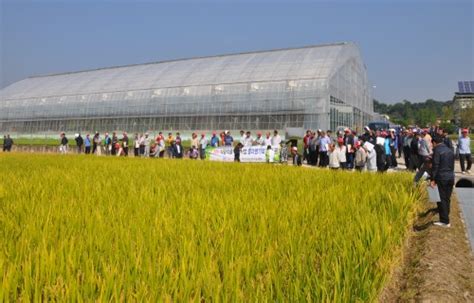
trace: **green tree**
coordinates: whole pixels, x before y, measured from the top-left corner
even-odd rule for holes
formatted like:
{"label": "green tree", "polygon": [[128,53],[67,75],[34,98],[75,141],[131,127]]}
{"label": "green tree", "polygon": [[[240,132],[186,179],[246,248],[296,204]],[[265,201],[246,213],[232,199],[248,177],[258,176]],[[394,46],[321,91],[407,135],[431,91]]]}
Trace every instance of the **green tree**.
{"label": "green tree", "polygon": [[474,127],[474,107],[472,107],[467,109],[466,109],[461,112],[460,123],[461,121],[461,127],[472,128]]}

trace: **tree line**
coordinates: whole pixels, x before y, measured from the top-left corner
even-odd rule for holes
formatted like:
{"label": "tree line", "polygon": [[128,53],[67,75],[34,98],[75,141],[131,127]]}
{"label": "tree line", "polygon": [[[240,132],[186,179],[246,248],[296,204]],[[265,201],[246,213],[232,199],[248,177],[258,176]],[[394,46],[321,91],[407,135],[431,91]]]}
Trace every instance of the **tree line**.
{"label": "tree line", "polygon": [[474,108],[461,112],[461,118],[460,125],[456,125],[453,108],[453,101],[440,101],[429,99],[424,102],[415,103],[407,100],[393,104],[386,104],[374,99],[374,111],[389,116],[391,121],[395,124],[399,124],[403,126],[417,125],[421,127],[425,127],[439,123],[442,128],[446,128],[450,133],[455,132],[458,127],[472,127],[474,124]]}

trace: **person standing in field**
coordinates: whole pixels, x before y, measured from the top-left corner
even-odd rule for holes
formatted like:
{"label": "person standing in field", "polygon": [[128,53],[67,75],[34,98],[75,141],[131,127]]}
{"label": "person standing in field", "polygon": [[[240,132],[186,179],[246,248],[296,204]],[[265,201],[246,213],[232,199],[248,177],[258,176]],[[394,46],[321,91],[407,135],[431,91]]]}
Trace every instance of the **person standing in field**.
{"label": "person standing in field", "polygon": [[410,163],[410,148],[411,142],[413,138],[413,134],[412,134],[411,130],[404,129],[403,132],[401,139],[403,142],[402,146],[405,165],[408,170],[411,170]]}
{"label": "person standing in field", "polygon": [[319,147],[321,139],[321,134],[319,131],[318,133],[312,132],[309,141],[309,146],[308,151],[307,162],[309,165],[316,166],[318,161],[319,151]]}
{"label": "person standing in field", "polygon": [[272,147],[273,146],[269,146],[271,145],[267,146],[267,149],[265,153],[266,162],[269,163],[274,163],[275,153]]}
{"label": "person standing in field", "polygon": [[338,169],[340,168],[340,164],[336,150],[336,146],[333,144],[329,144],[327,153],[328,155],[329,160],[328,165],[330,169]]}
{"label": "person standing in field", "polygon": [[143,156],[146,157],[150,157],[150,156],[151,138],[150,138],[148,133],[145,133],[145,136],[143,140],[144,147],[144,151]]}
{"label": "person standing in field", "polygon": [[81,135],[79,134],[81,133],[79,133],[75,135],[75,139],[77,148],[77,153],[80,154],[81,154],[82,150],[82,146],[84,142],[84,141]]}
{"label": "person standing in field", "polygon": [[319,145],[319,158],[320,158],[319,162],[319,166],[322,167],[326,167],[328,166],[330,161],[329,158],[328,154],[329,150],[329,147],[332,143],[330,138],[327,134],[326,132],[322,131],[320,140]]}
{"label": "person standing in field", "polygon": [[156,139],[157,147],[159,152],[158,153],[159,158],[163,158],[164,157],[165,149],[165,140],[163,135],[160,131]]}
{"label": "person standing in field", "polygon": [[347,169],[347,148],[345,144],[345,139],[341,137],[339,137],[337,141],[338,144],[337,145],[335,148],[334,153],[335,153],[338,160],[341,168],[343,169]]}
{"label": "person standing in field", "polygon": [[346,148],[346,163],[347,163],[345,168],[352,169],[354,164],[354,136],[349,128],[344,129],[344,135],[343,140],[344,138],[344,144]]}
{"label": "person standing in field", "polygon": [[84,139],[85,150],[85,154],[90,154],[91,150],[91,143],[90,134],[86,134],[85,141]]}
{"label": "person standing in field", "polygon": [[192,133],[191,138],[190,146],[192,147],[193,146],[197,149],[199,145],[199,141],[198,136],[196,133]]}
{"label": "person standing in field", "polygon": [[60,141],[60,145],[59,149],[61,154],[66,154],[68,150],[68,140],[64,132],[60,135],[61,140]]}
{"label": "person standing in field", "polygon": [[450,211],[450,201],[455,179],[454,170],[454,152],[446,146],[443,141],[443,138],[436,136],[433,140],[434,150],[432,162],[432,172],[431,185],[433,188],[437,185],[441,201],[436,204],[438,204],[439,220],[438,222],[434,222],[434,225],[442,227],[450,227],[449,215]]}
{"label": "person standing in field", "polygon": [[244,147],[245,145],[245,141],[244,143],[245,139],[245,132],[244,130],[240,130],[240,141],[239,141]]}
{"label": "person standing in field", "polygon": [[179,159],[183,158],[183,148],[181,144],[181,141],[176,141],[178,142],[174,142],[174,149],[173,153],[175,158]]}
{"label": "person standing in field", "polygon": [[100,149],[101,141],[100,135],[97,131],[93,138],[93,144],[92,153],[95,154],[100,155],[101,153]]}
{"label": "person standing in field", "polygon": [[251,135],[251,132],[249,131],[247,131],[244,138],[242,143],[244,147],[251,147],[253,144],[254,140]]}
{"label": "person standing in field", "polygon": [[234,150],[234,162],[240,162],[240,157],[241,149],[243,148],[243,144],[239,142],[235,147]]}
{"label": "person standing in field", "polygon": [[412,139],[410,145],[410,164],[409,169],[413,171],[417,169],[418,167],[419,155],[418,151],[419,149],[420,135],[416,128],[412,130],[413,134]]}
{"label": "person standing in field", "polygon": [[225,132],[221,132],[220,135],[220,140],[219,144],[220,143],[219,145],[221,146],[225,146],[225,142],[226,132],[228,131],[223,131]]}
{"label": "person standing in field", "polygon": [[9,134],[7,134],[5,138],[4,136],[3,150],[7,152],[10,152],[12,147],[14,143],[14,142],[11,138]]}
{"label": "person standing in field", "polygon": [[421,165],[425,162],[425,158],[429,157],[430,155],[430,148],[428,144],[426,138],[430,135],[425,131],[423,131],[421,135],[421,138],[418,143],[419,143],[418,152],[419,156],[418,160],[418,164],[417,168],[421,167]]}
{"label": "person standing in field", "polygon": [[167,145],[167,152],[168,158],[173,158],[174,148],[174,138],[171,132],[169,134],[168,132]]}
{"label": "person standing in field", "polygon": [[141,157],[143,157],[145,153],[145,137],[143,133],[141,135],[140,133],[139,140],[139,153]]}
{"label": "person standing in field", "polygon": [[139,148],[140,146],[139,137],[138,133],[135,133],[134,138],[134,156],[137,157],[139,156]]}
{"label": "person standing in field", "polygon": [[211,147],[218,147],[219,145],[219,138],[216,133],[215,130],[212,134],[212,135],[210,143]]}
{"label": "person standing in field", "polygon": [[182,144],[182,139],[179,132],[177,132],[176,135],[175,143],[178,144]]}
{"label": "person standing in field", "polygon": [[264,146],[272,145],[272,141],[271,134],[272,133],[268,132],[267,131],[266,136],[264,140]]}
{"label": "person standing in field", "polygon": [[254,145],[259,146],[263,146],[265,142],[265,140],[262,136],[262,133],[261,132],[257,132],[257,136],[255,140],[254,141]]}
{"label": "person standing in field", "polygon": [[386,162],[385,141],[385,132],[376,131],[376,143],[374,147],[376,154],[377,171],[380,172],[385,172],[386,170]]}
{"label": "person standing in field", "polygon": [[303,138],[303,161],[306,160],[308,164],[310,164],[309,153],[309,147],[312,136],[312,134],[311,130],[308,129],[306,132],[305,136]]}
{"label": "person standing in field", "polygon": [[233,146],[233,140],[234,142],[232,135],[231,137],[230,131],[226,131],[225,134],[224,141],[224,145],[227,146],[231,146],[229,147]]}
{"label": "person standing in field", "polygon": [[449,137],[448,131],[445,129],[443,130],[442,131],[442,135],[443,141],[448,148],[450,148],[454,153],[454,147],[452,141]]}
{"label": "person standing in field", "polygon": [[363,171],[366,165],[367,159],[367,154],[365,150],[361,145],[361,142],[359,141],[358,140],[355,144],[356,153],[355,154],[355,169],[358,171]]}
{"label": "person standing in field", "polygon": [[[461,171],[462,174],[466,174],[466,173],[470,174],[471,170],[472,163],[470,145],[470,138],[468,134],[468,129],[466,128],[462,130],[461,138],[459,136],[458,143],[459,157],[460,161]],[[465,166],[465,162],[467,162],[467,167]]]}
{"label": "person standing in field", "polygon": [[128,148],[129,150],[128,143],[128,136],[126,132],[123,132],[123,136],[121,140],[120,139],[121,143],[121,144],[123,151],[124,156],[128,157]]}
{"label": "person standing in field", "polygon": [[117,149],[116,147],[119,146],[118,143],[119,142],[118,138],[116,134],[116,132],[113,132],[111,140],[111,153],[112,155],[116,155]]}
{"label": "person standing in field", "polygon": [[105,134],[104,142],[105,154],[106,156],[110,155],[112,148],[112,141],[107,131]]}
{"label": "person standing in field", "polygon": [[272,138],[272,142],[271,142],[272,144],[270,145],[275,146],[280,146],[280,145],[282,141],[281,137],[276,129],[275,131],[274,129],[274,136]]}
{"label": "person standing in field", "polygon": [[205,160],[206,156],[206,149],[208,144],[208,140],[206,138],[204,133],[202,133],[201,136],[201,138],[199,142],[199,150],[200,158],[201,160]]}

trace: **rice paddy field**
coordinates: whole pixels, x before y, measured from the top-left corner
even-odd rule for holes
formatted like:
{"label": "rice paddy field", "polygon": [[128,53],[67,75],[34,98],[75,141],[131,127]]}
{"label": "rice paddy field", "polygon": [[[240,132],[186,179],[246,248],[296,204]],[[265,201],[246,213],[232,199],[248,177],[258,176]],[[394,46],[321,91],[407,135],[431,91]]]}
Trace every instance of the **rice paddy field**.
{"label": "rice paddy field", "polygon": [[174,302],[191,301],[210,302],[321,301],[344,302],[375,301],[401,258],[401,250],[421,197],[419,191],[413,188],[411,174],[377,174],[338,172],[278,165],[219,163],[185,160],[147,159],[18,154],[0,154],[0,301],[163,301]]}

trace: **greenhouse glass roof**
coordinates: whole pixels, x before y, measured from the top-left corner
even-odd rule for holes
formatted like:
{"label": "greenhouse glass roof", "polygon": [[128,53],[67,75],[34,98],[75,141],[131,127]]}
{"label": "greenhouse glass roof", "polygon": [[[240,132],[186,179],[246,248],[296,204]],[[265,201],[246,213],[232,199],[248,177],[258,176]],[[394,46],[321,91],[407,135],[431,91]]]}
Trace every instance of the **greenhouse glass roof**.
{"label": "greenhouse glass roof", "polygon": [[1,90],[0,97],[4,100],[26,99],[47,97],[138,90],[234,83],[307,79],[326,79],[331,76],[349,53],[359,55],[357,47],[351,43],[338,43],[333,44],[287,49],[274,50],[175,60],[144,64],[107,68],[60,74],[31,77],[15,83]]}

